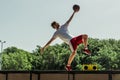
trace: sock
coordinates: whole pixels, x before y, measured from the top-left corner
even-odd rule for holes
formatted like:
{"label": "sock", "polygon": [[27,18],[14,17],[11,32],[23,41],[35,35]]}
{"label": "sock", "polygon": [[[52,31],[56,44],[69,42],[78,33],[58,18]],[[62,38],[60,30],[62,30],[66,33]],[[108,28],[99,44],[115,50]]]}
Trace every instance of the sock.
{"label": "sock", "polygon": [[87,50],[89,48],[86,47],[83,49]]}
{"label": "sock", "polygon": [[72,66],[68,64],[67,64],[67,66]]}

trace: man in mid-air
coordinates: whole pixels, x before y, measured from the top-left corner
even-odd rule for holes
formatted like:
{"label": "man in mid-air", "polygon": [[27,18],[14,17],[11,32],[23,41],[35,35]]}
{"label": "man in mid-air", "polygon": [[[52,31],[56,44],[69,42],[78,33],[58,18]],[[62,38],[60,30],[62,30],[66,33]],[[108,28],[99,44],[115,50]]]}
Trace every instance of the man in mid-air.
{"label": "man in mid-air", "polygon": [[58,37],[62,40],[69,45],[72,52],[70,56],[69,57],[67,65],[65,67],[67,71],[71,71],[72,70],[71,65],[72,62],[76,54],[77,50],[77,46],[82,43],[83,45],[84,43],[84,47],[83,52],[88,55],[91,55],[91,53],[88,49],[87,44],[88,46],[88,35],[86,34],[82,34],[76,37],[71,36],[68,31],[68,27],[75,13],[79,11],[78,10],[74,10],[74,11],[69,19],[66,23],[61,26],[59,25],[60,24],[55,21],[52,22],[51,25],[53,29],[57,29],[56,30],[53,35],[51,39],[49,40],[45,46],[41,48],[41,53],[43,53],[44,49],[53,41]]}

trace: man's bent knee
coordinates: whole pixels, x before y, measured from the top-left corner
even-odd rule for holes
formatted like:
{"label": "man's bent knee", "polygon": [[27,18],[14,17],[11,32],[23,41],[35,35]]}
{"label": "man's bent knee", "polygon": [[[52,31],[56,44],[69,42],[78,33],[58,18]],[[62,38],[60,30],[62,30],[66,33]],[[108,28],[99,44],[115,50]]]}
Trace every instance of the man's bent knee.
{"label": "man's bent knee", "polygon": [[88,36],[89,35],[85,34],[81,36],[84,38],[88,38]]}

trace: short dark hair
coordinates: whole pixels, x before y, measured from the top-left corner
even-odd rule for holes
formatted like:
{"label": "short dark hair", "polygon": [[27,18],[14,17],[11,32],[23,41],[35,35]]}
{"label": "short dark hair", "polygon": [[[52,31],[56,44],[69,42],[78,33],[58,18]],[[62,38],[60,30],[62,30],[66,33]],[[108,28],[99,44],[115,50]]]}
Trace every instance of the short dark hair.
{"label": "short dark hair", "polygon": [[56,21],[53,21],[51,24],[52,28],[55,23],[56,25]]}

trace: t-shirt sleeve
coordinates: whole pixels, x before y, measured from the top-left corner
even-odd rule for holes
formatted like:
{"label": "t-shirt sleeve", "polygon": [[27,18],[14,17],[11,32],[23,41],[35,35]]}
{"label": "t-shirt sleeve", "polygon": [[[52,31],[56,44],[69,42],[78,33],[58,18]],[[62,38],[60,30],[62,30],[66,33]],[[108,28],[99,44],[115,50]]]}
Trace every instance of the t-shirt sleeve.
{"label": "t-shirt sleeve", "polygon": [[62,25],[62,27],[66,27],[67,28],[69,24],[66,23]]}

